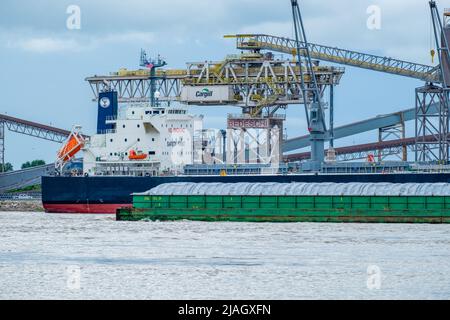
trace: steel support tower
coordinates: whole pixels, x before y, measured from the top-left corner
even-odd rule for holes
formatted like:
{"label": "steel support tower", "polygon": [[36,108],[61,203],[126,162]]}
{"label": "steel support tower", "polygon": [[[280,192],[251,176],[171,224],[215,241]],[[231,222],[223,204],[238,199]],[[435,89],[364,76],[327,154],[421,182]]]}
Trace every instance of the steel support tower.
{"label": "steel support tower", "polygon": [[4,146],[5,139],[5,135],[4,137],[5,131],[5,123],[2,121],[0,121],[0,172],[4,172],[5,170],[5,144]]}
{"label": "steel support tower", "polygon": [[[415,160],[419,162],[437,162],[443,164],[447,164],[449,157],[449,149],[450,145],[449,136],[449,109],[448,90],[440,86],[431,84],[427,84],[423,87],[416,89],[416,156]],[[429,114],[429,108],[436,103],[440,106],[437,114]],[[430,135],[436,137],[432,141],[425,138]]]}
{"label": "steel support tower", "polygon": [[[429,2],[431,12],[434,35],[436,44],[438,48],[438,53],[440,73],[440,78],[438,83],[427,83],[422,87],[416,89],[416,143],[415,160],[421,162],[436,162],[440,164],[448,164],[449,160],[450,141],[449,132],[449,113],[450,55],[448,37],[450,34],[450,12],[446,11],[442,21],[435,0]],[[435,102],[438,106],[438,113],[434,115],[430,115],[429,110]],[[428,141],[424,138],[429,135],[434,136],[434,141]]]}

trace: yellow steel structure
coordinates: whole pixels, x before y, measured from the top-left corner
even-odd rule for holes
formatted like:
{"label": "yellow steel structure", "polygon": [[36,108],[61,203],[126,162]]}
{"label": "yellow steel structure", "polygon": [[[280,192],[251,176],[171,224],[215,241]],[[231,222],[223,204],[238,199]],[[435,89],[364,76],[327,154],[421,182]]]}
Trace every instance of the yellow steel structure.
{"label": "yellow steel structure", "polygon": [[[384,57],[321,45],[308,43],[308,47],[312,58],[315,59],[339,64],[356,67],[403,76],[414,78],[426,81],[435,82],[439,81],[440,77],[438,68],[430,66]],[[261,50],[270,50],[295,56],[297,52],[295,40],[275,36],[260,34],[240,34],[238,35],[228,35],[224,38],[236,39],[238,49],[243,50],[251,50],[257,52]]]}
{"label": "yellow steel structure", "polygon": [[[187,63],[187,69],[160,69],[156,70],[157,85],[161,100],[179,101],[188,104],[197,104],[197,101],[183,100],[181,92],[184,87],[202,87],[229,86],[232,93],[230,99],[218,101],[210,101],[204,104],[216,105],[227,104],[243,107],[245,112],[257,117],[264,108],[272,106],[285,106],[289,104],[300,104],[303,100],[300,84],[300,73],[303,73],[305,83],[311,83],[311,75],[303,67],[302,71],[295,61],[289,60],[275,59],[272,54],[246,53],[239,55],[229,55],[222,61],[215,62],[209,61],[203,62]],[[85,79],[90,83],[96,99],[102,90],[117,90],[120,102],[139,102],[148,100],[148,85],[150,74],[148,70],[133,70],[121,69],[117,72],[112,73],[108,76],[97,76]],[[338,85],[346,69],[338,67],[315,66],[314,71],[318,85],[324,90],[326,86]]]}

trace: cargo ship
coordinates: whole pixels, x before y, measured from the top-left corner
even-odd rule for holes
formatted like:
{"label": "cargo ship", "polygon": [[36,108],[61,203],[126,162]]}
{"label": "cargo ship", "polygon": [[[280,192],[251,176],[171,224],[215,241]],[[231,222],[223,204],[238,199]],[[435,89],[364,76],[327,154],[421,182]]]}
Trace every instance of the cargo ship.
{"label": "cargo ship", "polygon": [[[42,199],[45,210],[50,213],[115,214],[118,208],[131,207],[133,200],[132,194],[145,192],[160,185],[170,183],[350,183],[450,183],[450,172],[425,172],[413,164],[404,162],[366,163],[349,163],[325,162],[319,172],[312,172],[304,169],[301,164],[295,163],[288,164],[280,161],[281,157],[271,150],[271,158],[250,158],[248,150],[244,150],[241,155],[226,154],[222,131],[213,132],[203,129],[203,117],[189,114],[187,108],[177,107],[153,107],[148,104],[129,105],[119,108],[117,101],[117,92],[102,92],[98,102],[98,125],[96,134],[89,137],[81,135],[80,128],[76,128],[58,154],[57,168],[60,174],[56,176],[43,176],[42,181]],[[75,171],[70,163],[79,151],[83,151],[83,159],[81,168]],[[227,162],[227,157],[232,159]]]}
{"label": "cargo ship", "polygon": [[362,183],[415,183],[419,182],[426,183],[450,183],[450,174],[446,173],[393,173],[387,174],[376,173],[372,174],[319,174],[265,175],[240,175],[218,176],[183,176],[161,177],[126,177],[122,176],[100,177],[43,177],[42,184],[42,197],[45,210],[50,213],[79,213],[102,214],[115,214],[118,208],[132,207],[133,199],[132,193],[145,192],[162,184],[187,182],[192,183],[261,183],[265,182],[282,183],[302,182],[315,183],[349,183],[353,182]]}

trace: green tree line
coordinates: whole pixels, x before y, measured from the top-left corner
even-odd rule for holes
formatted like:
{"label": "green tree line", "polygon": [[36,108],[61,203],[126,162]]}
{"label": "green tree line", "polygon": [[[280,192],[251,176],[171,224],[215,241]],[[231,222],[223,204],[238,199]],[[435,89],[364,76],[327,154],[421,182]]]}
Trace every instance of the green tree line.
{"label": "green tree line", "polygon": [[26,163],[22,164],[21,169],[25,169],[34,167],[41,166],[46,164],[45,161],[41,160],[34,160],[30,162],[28,160]]}
{"label": "green tree line", "polygon": [[[41,160],[33,160],[32,162],[28,161],[23,164],[22,163],[21,169],[33,168],[34,167],[41,166],[46,164],[45,161]],[[8,162],[9,163],[5,163],[3,167],[0,163],[0,173],[3,173],[13,171],[14,169],[12,164]]]}

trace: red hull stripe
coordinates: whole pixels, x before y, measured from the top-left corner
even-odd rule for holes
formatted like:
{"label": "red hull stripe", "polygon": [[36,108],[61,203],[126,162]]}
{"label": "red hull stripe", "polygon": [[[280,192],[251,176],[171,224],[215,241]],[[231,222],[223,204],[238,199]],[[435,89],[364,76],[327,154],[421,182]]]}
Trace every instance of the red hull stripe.
{"label": "red hull stripe", "polygon": [[44,204],[43,205],[46,212],[49,213],[58,213],[81,214],[115,214],[117,209],[127,207],[132,207],[132,204],[71,204]]}

